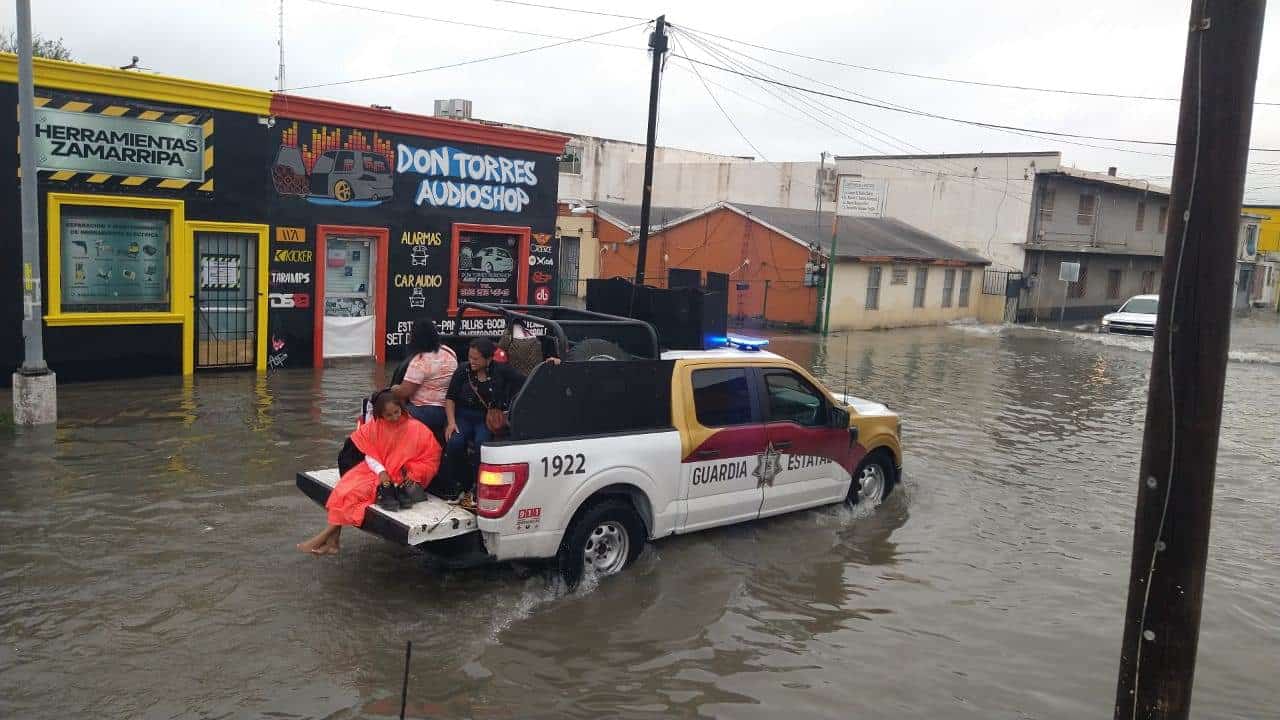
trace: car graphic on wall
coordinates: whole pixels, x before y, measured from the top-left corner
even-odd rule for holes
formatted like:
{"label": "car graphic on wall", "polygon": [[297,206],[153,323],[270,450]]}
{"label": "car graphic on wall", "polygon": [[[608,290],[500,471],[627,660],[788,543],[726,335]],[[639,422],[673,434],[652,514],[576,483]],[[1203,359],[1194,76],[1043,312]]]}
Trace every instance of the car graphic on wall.
{"label": "car graphic on wall", "polygon": [[511,272],[514,266],[514,262],[510,253],[504,248],[490,246],[479,250],[472,254],[471,261],[471,268],[488,272]]}
{"label": "car graphic on wall", "polygon": [[280,146],[272,170],[273,183],[278,193],[284,195],[304,196],[311,203],[346,205],[361,207],[374,206],[393,197],[393,175],[386,157],[378,153],[356,150],[328,150],[318,156],[310,173],[306,171],[301,149],[291,146]]}

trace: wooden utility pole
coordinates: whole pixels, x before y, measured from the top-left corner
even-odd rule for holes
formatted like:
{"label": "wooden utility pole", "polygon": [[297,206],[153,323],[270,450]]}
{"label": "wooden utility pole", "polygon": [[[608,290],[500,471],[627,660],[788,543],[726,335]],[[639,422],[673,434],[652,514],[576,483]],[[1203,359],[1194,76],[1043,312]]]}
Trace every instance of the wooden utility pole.
{"label": "wooden utility pole", "polygon": [[1230,326],[1233,275],[1265,4],[1265,0],[1193,0],[1189,26],[1158,320],[1156,328],[1137,501],[1132,561],[1114,717],[1118,720],[1184,718],[1189,715],[1201,613]]}
{"label": "wooden utility pole", "polygon": [[639,234],[637,250],[637,262],[634,283],[637,287],[644,284],[651,207],[657,119],[661,76],[664,57],[668,47],[668,39],[666,33],[665,15],[657,17],[655,29],[650,37],[649,46],[652,52],[652,60],[645,159]]}

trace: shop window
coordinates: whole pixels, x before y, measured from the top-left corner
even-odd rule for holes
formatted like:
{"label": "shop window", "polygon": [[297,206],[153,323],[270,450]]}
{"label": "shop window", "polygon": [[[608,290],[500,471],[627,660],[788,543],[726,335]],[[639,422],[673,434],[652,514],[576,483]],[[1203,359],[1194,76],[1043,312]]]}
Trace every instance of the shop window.
{"label": "shop window", "polygon": [[881,266],[871,266],[869,270],[865,304],[865,308],[872,310],[878,309],[882,270]]}
{"label": "shop window", "polygon": [[85,205],[66,205],[61,208],[59,222],[60,306],[56,311],[64,313],[145,312],[169,312],[171,308],[170,288],[172,223],[169,211],[134,207],[109,207]]}
{"label": "shop window", "polygon": [[964,308],[969,306],[972,280],[972,270],[964,270],[961,274],[961,279],[958,304],[959,307]]}
{"label": "shop window", "polygon": [[956,269],[946,269],[944,272],[944,283],[942,291],[942,298],[941,307],[948,308],[952,306],[956,276]]}
{"label": "shop window", "polygon": [[918,308],[923,308],[925,304],[925,298],[928,275],[928,268],[922,267],[916,270],[916,279],[914,291],[914,298],[913,307]]}

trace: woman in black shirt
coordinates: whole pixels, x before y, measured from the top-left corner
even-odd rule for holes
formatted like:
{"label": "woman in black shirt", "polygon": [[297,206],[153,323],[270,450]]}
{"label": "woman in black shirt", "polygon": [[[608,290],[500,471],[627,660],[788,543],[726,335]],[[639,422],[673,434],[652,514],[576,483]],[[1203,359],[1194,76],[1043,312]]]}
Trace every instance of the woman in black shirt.
{"label": "woman in black shirt", "polygon": [[466,448],[469,442],[477,447],[493,437],[485,422],[486,411],[491,408],[506,411],[525,381],[525,377],[505,364],[493,363],[493,357],[496,347],[493,341],[486,338],[477,338],[471,342],[468,352],[467,362],[460,364],[451,379],[446,393],[445,410],[447,421],[445,431],[447,464],[454,477],[455,487],[469,487],[475,479],[466,457]]}

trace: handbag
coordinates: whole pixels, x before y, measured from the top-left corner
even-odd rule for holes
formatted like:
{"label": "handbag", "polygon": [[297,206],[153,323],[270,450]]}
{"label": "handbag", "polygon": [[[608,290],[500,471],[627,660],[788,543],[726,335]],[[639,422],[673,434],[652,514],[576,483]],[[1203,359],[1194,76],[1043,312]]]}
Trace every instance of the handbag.
{"label": "handbag", "polygon": [[485,417],[485,421],[486,427],[492,434],[497,435],[504,434],[508,427],[508,423],[506,414],[502,409],[489,404],[480,394],[473,381],[468,376],[468,382],[477,399],[486,408]]}

